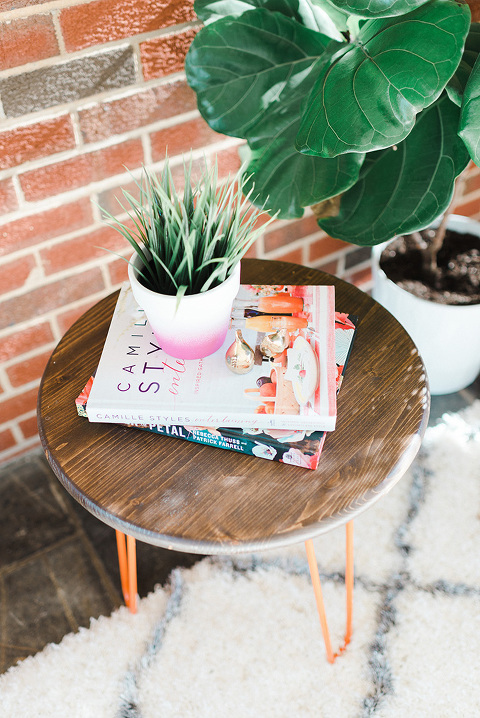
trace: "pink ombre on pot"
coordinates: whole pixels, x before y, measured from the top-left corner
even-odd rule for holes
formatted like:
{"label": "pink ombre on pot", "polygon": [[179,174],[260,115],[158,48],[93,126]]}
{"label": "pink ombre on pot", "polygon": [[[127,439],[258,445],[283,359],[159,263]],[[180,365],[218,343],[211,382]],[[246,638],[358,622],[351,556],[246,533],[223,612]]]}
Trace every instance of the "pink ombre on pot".
{"label": "pink ombre on pot", "polygon": [[142,266],[139,257],[135,253],[128,268],[129,278],[135,299],[146,315],[153,332],[163,350],[172,357],[183,359],[196,359],[205,357],[217,351],[223,343],[229,326],[233,301],[238,292],[240,284],[240,262],[235,266],[230,276],[221,284],[205,292],[183,296],[177,308],[177,296],[160,294],[147,288],[138,281],[138,269]]}

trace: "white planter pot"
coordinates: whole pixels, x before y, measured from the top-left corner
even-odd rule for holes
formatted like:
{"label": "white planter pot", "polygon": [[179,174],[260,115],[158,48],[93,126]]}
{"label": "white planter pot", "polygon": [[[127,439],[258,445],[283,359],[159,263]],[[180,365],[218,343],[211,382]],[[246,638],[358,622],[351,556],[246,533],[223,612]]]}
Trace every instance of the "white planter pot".
{"label": "white planter pot", "polygon": [[[415,343],[425,364],[432,394],[446,394],[458,391],[472,383],[480,372],[480,304],[465,306],[444,305],[418,298],[394,284],[379,267],[380,255],[389,242],[373,247],[373,297],[388,310],[405,328]],[[452,215],[448,223],[448,228],[460,232],[468,233],[480,236],[480,223],[465,217]]]}
{"label": "white planter pot", "polygon": [[142,265],[136,253],[128,267],[129,278],[135,299],[140,307],[144,310],[155,336],[163,350],[171,356],[181,359],[196,359],[205,357],[217,351],[223,343],[229,326],[233,301],[238,292],[240,284],[240,263],[237,264],[232,273],[222,284],[199,294],[183,296],[177,309],[177,300],[175,296],[160,294],[149,289],[139,282],[137,271]]}

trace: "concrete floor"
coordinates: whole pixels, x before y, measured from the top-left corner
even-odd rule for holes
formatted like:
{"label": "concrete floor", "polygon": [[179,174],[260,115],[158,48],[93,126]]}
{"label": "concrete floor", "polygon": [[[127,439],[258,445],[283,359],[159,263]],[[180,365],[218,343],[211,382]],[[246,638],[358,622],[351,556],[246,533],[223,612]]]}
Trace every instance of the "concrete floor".
{"label": "concrete floor", "polygon": [[[77,504],[60,484],[49,467],[41,451],[36,451],[0,469],[0,673],[26,656],[35,654],[50,642],[58,643],[64,635],[90,623],[90,618],[109,614],[122,603],[116,548],[115,532]],[[165,582],[173,568],[179,565],[188,566],[203,557],[169,551],[137,542],[138,590],[140,596],[146,596],[156,584]]]}
{"label": "concrete floor", "polygon": [[[114,531],[92,516],[69,496],[51,471],[42,453],[38,450],[0,468],[0,674],[18,661],[41,650],[48,642],[58,643],[64,635],[90,623],[90,618],[109,614],[122,603]],[[138,580],[139,595],[143,597],[159,583],[164,583],[174,567],[192,565],[200,556],[173,552],[137,542]],[[480,397],[480,377],[471,387],[456,394],[433,398],[430,423],[434,424],[445,411],[457,411]]]}

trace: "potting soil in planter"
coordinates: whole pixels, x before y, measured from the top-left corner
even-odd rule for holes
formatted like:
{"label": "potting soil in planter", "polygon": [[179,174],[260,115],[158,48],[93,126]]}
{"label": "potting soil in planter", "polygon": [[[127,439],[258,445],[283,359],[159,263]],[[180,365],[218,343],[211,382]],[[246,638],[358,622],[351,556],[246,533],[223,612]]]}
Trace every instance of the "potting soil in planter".
{"label": "potting soil in planter", "polygon": [[[437,268],[433,272],[425,269],[423,263],[423,255],[418,243],[411,235],[401,236],[392,241],[382,253],[379,264],[389,279],[405,290],[423,299],[445,304],[460,305],[480,303],[480,238],[471,234],[461,234],[447,229],[443,245],[437,256]],[[426,246],[431,230],[426,228],[420,234]]]}

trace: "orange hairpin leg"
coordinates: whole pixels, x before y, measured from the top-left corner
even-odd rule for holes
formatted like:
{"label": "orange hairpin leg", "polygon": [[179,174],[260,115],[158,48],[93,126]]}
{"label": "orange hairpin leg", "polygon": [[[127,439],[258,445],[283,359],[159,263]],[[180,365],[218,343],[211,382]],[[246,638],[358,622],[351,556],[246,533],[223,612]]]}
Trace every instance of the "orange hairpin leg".
{"label": "orange hairpin leg", "polygon": [[137,607],[137,582],[136,559],[136,545],[135,540],[132,536],[126,535],[117,530],[116,531],[117,546],[121,583],[122,591],[125,602],[131,613],[136,613]]}
{"label": "orange hairpin leg", "polygon": [[328,661],[333,664],[335,659],[344,652],[351,640],[352,632],[353,600],[354,571],[353,552],[353,520],[346,524],[346,564],[345,573],[346,595],[346,629],[344,643],[336,653],[333,652],[330,637],[324,604],[319,573],[312,540],[310,539],[305,542],[305,545],[312,583],[314,591]]}

